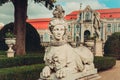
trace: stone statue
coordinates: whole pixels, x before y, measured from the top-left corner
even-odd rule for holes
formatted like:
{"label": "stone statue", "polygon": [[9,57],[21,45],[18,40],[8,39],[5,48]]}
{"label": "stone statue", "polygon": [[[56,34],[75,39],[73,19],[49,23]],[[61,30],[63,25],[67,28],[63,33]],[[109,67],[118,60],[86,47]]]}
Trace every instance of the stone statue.
{"label": "stone statue", "polygon": [[97,12],[94,13],[93,26],[95,30],[96,35],[98,40],[102,40],[101,39],[100,26],[101,22],[100,24],[100,14]]}
{"label": "stone statue", "polygon": [[54,38],[54,39],[55,40],[51,41],[50,46],[46,48],[46,51],[44,56],[45,66],[40,74],[40,79],[45,80],[73,80],[80,79],[88,75],[95,74],[97,73],[96,69],[94,68],[93,59],[93,53],[91,53],[91,51],[87,48],[83,46],[82,46],[75,48],[71,47],[67,42],[66,38],[65,34],[66,36],[67,25],[65,20],[64,19],[59,21],[58,19],[52,19],[50,22],[49,28],[51,33]]}
{"label": "stone statue", "polygon": [[61,6],[60,5],[56,5],[55,7],[55,11],[54,9],[53,14],[54,18],[60,18],[58,19],[63,18],[64,18],[65,12]]}

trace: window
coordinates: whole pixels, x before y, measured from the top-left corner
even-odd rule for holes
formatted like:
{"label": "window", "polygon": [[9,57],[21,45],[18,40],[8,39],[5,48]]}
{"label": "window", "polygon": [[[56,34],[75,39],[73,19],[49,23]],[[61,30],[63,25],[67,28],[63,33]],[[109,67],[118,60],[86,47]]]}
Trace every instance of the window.
{"label": "window", "polygon": [[114,28],[114,24],[112,24],[112,33],[114,33],[115,29]]}
{"label": "window", "polygon": [[90,18],[91,14],[90,12],[86,12],[85,16],[85,20],[88,21],[89,21],[91,17]]}
{"label": "window", "polygon": [[71,28],[69,24],[68,27],[68,31],[71,31]]}
{"label": "window", "polygon": [[107,27],[107,31],[110,32],[111,32],[111,24],[108,24]]}
{"label": "window", "polygon": [[118,24],[114,23],[112,25],[112,33],[117,32],[117,25]]}
{"label": "window", "polygon": [[76,26],[77,30],[78,32],[79,30],[79,25]]}
{"label": "window", "polygon": [[40,41],[43,42],[43,35],[40,35]]}
{"label": "window", "polygon": [[115,22],[114,27],[114,32],[117,32],[117,24]]}
{"label": "window", "polygon": [[82,14],[83,13],[79,14],[79,19],[82,20]]}
{"label": "window", "polygon": [[120,33],[120,22],[118,25],[118,30]]}
{"label": "window", "polygon": [[51,34],[50,36],[50,40],[53,40],[53,38]]}
{"label": "window", "polygon": [[105,24],[101,23],[101,27],[100,30],[101,34],[101,38],[103,38],[103,32],[104,34],[103,29],[104,26],[103,25]]}
{"label": "window", "polygon": [[48,33],[44,33],[43,38],[43,42],[50,42],[50,35]]}

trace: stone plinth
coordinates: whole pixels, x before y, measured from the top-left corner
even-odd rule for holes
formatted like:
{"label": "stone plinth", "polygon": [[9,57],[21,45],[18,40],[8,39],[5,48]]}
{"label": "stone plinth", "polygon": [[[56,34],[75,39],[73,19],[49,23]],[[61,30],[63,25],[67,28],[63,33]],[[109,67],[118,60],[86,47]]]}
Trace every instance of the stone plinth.
{"label": "stone plinth", "polygon": [[7,51],[7,57],[14,57],[14,51]]}
{"label": "stone plinth", "polygon": [[[93,69],[88,71],[82,72],[80,72],[72,74],[66,74],[68,75],[64,78],[60,79],[59,80],[97,80],[101,78],[97,73],[97,69]],[[43,78],[41,79],[37,79],[40,80],[54,80],[52,79],[57,80],[58,80],[55,76],[55,73],[54,73],[49,77],[48,78],[49,79],[44,78],[46,79]]]}
{"label": "stone plinth", "polygon": [[95,56],[103,56],[103,52],[102,45],[102,41],[96,41],[95,44]]}

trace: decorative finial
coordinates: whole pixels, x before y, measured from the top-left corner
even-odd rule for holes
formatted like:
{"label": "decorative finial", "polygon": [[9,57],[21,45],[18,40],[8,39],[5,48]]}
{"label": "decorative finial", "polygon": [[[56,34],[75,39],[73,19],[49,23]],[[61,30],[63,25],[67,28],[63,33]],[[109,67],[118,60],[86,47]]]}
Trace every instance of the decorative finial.
{"label": "decorative finial", "polygon": [[82,6],[82,3],[80,3],[80,10]]}

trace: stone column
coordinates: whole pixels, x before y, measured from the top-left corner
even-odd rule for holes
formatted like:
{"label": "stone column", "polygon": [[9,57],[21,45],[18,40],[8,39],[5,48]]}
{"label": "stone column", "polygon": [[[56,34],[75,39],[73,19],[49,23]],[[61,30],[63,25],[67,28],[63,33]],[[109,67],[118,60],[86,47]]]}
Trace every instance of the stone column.
{"label": "stone column", "polygon": [[103,47],[102,41],[97,41],[96,39],[95,44],[95,56],[103,56],[103,50],[102,45]]}
{"label": "stone column", "polygon": [[81,24],[81,34],[80,38],[81,36],[80,40],[81,38],[81,43],[85,42],[84,41],[84,26],[85,25]]}

